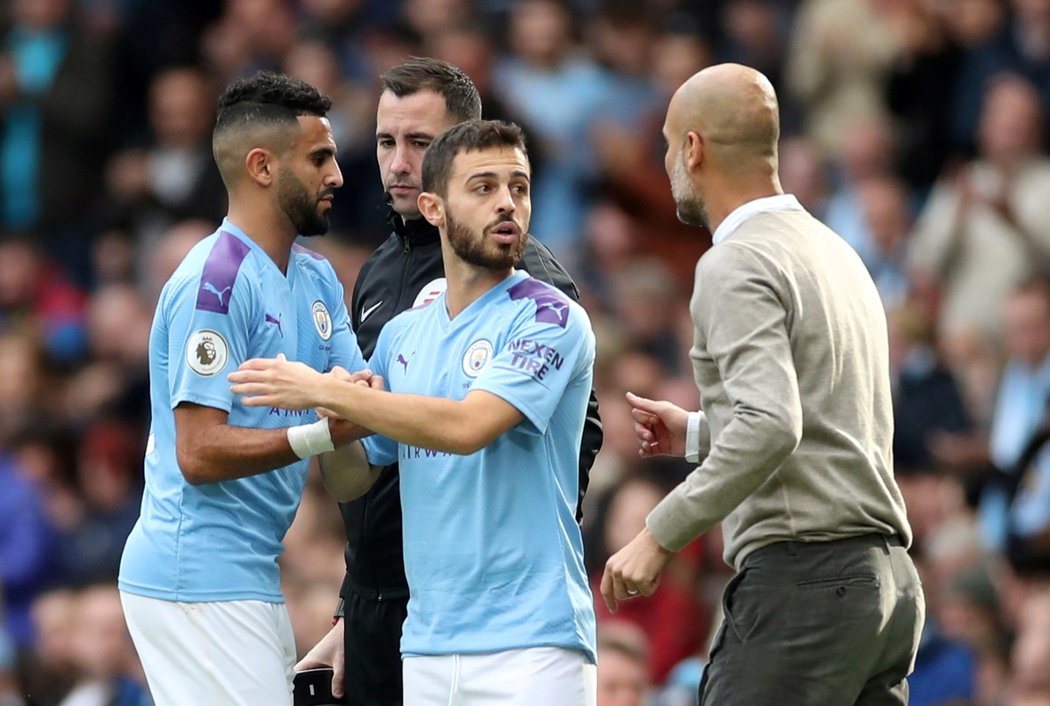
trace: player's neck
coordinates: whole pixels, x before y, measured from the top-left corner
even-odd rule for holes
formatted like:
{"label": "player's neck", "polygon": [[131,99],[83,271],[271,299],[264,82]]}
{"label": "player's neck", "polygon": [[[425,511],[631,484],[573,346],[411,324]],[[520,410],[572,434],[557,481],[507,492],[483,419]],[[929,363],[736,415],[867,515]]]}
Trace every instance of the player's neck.
{"label": "player's neck", "polygon": [[446,297],[447,309],[450,319],[454,318],[475,301],[512,274],[513,268],[505,270],[494,270],[469,264],[457,258],[446,258],[445,271],[447,284]]}
{"label": "player's neck", "polygon": [[294,228],[283,213],[274,213],[272,209],[251,204],[238,204],[231,200],[227,217],[229,221],[242,230],[273,260],[282,273],[287,274],[291,246],[297,236]]}

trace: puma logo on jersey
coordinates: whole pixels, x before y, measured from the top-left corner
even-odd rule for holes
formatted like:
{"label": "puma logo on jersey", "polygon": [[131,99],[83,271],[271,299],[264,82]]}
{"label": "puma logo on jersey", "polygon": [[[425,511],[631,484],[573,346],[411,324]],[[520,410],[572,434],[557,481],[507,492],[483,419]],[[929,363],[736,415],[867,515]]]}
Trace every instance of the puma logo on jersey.
{"label": "puma logo on jersey", "polygon": [[204,282],[202,288],[207,291],[215,295],[218,299],[220,307],[225,305],[223,299],[226,293],[232,289],[232,285],[226,287],[220,291],[213,285],[209,282]]}

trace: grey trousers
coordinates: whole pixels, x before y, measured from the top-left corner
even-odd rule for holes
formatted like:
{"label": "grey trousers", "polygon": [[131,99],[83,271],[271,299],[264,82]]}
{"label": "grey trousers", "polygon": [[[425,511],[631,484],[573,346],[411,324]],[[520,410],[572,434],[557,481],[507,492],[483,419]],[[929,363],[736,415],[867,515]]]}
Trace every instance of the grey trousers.
{"label": "grey trousers", "polygon": [[778,542],[749,554],[741,571],[728,583],[723,596],[724,620],[713,643],[709,662],[700,686],[700,703],[704,706],[900,706],[908,704],[907,676],[913,667],[925,615],[922,586],[913,563],[896,538],[874,534],[827,542]]}

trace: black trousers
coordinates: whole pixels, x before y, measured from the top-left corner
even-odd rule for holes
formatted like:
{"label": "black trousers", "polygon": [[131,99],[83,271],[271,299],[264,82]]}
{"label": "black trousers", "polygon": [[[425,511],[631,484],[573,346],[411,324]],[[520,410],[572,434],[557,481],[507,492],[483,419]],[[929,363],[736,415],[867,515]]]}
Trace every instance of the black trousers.
{"label": "black trousers", "polygon": [[779,542],[755,551],[745,559],[743,568],[727,585],[723,598],[724,619],[711,650],[711,658],[700,687],[700,704],[707,706],[905,706],[909,700],[906,677],[912,669],[925,616],[925,605],[920,581],[910,557],[895,537],[874,534],[827,542]]}
{"label": "black trousers", "polygon": [[402,706],[403,692],[402,665],[400,651],[400,641],[403,624],[407,615],[408,596],[392,598],[384,596],[381,600],[363,597],[351,589],[346,595],[344,607],[344,634],[346,670],[346,703],[350,706]]}

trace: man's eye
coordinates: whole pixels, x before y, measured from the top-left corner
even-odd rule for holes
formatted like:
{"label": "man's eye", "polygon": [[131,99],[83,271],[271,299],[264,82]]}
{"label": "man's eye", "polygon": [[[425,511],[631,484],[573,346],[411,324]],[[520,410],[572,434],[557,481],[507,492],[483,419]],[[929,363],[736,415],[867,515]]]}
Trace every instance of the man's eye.
{"label": "man's eye", "polygon": [[425,150],[429,148],[430,143],[426,141],[417,140],[413,142],[415,147],[421,150]]}

